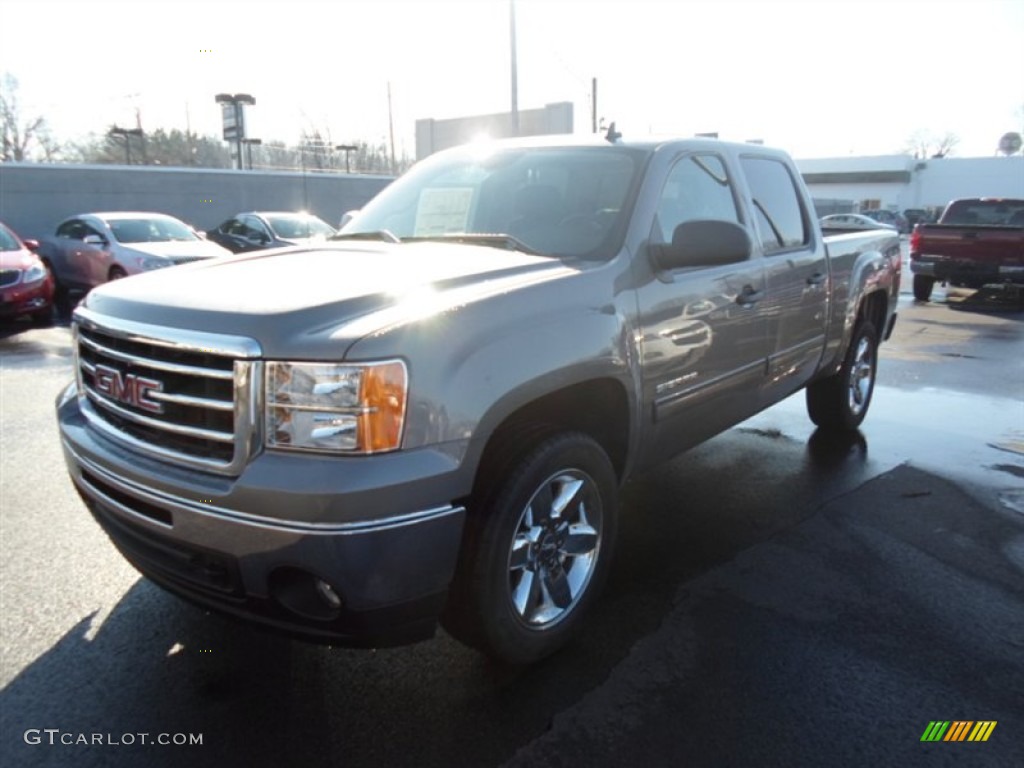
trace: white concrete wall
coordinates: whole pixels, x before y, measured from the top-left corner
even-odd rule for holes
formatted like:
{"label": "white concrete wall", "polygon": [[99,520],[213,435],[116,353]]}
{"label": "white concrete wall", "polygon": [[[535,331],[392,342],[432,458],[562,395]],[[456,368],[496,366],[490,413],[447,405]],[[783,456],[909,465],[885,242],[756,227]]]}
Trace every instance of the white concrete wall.
{"label": "white concrete wall", "polygon": [[920,207],[931,205],[943,206],[953,199],[969,197],[1004,197],[1024,199],[1024,156],[979,158],[947,158],[922,161],[918,164],[926,166],[914,172],[912,182],[903,193],[901,208]]}

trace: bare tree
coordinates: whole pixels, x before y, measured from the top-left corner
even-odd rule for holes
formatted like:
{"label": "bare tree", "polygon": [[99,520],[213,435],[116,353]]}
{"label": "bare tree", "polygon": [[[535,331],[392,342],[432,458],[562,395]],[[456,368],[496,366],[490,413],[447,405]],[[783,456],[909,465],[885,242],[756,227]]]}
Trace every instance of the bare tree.
{"label": "bare tree", "polygon": [[908,139],[904,147],[904,151],[919,159],[937,158],[944,158],[952,153],[961,139],[950,131],[940,135],[931,131],[918,130]]}
{"label": "bare tree", "polygon": [[31,148],[34,143],[39,145],[47,159],[51,158],[59,148],[49,135],[45,119],[41,115],[23,119],[17,95],[19,82],[11,73],[5,73],[0,80],[0,153],[0,162],[23,161],[32,158]]}

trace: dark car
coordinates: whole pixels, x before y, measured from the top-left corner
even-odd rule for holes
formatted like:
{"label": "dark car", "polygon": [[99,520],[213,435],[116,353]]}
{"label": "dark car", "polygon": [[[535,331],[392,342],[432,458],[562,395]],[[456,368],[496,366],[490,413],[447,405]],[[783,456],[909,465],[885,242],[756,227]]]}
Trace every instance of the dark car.
{"label": "dark car", "polygon": [[901,233],[905,233],[909,231],[907,221],[903,215],[898,212],[882,209],[875,209],[871,210],[864,210],[860,213],[882,224],[894,227]]}
{"label": "dark car", "polygon": [[918,223],[933,223],[938,219],[932,210],[921,208],[912,208],[903,210],[903,215],[907,222],[908,229],[912,230]]}
{"label": "dark car", "polygon": [[54,279],[48,267],[38,256],[31,252],[25,243],[10,229],[0,222],[0,317],[7,319],[28,314],[36,323],[48,323],[52,319],[54,290]]}
{"label": "dark car", "polygon": [[206,234],[207,238],[236,253],[254,250],[304,244],[314,241],[322,241],[337,231],[315,215],[302,212],[249,212],[237,214]]}

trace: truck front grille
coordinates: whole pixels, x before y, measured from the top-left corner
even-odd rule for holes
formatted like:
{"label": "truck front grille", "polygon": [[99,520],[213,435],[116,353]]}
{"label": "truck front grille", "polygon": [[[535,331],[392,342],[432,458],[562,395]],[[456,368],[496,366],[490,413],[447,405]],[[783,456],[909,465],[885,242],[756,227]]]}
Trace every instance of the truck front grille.
{"label": "truck front grille", "polygon": [[81,309],[75,315],[76,359],[81,404],[90,422],[112,437],[146,453],[187,466],[230,475],[240,470],[257,444],[260,362],[246,358],[257,353],[253,340],[181,332],[164,328],[103,322]]}

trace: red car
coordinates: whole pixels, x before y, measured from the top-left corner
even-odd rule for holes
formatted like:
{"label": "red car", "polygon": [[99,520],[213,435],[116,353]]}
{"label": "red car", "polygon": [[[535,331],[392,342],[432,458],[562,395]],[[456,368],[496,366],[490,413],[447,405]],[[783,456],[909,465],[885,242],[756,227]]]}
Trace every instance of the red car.
{"label": "red car", "polygon": [[52,274],[39,257],[32,253],[14,232],[0,222],[0,318],[10,318],[28,314],[36,323],[48,323],[52,320],[55,286]]}

